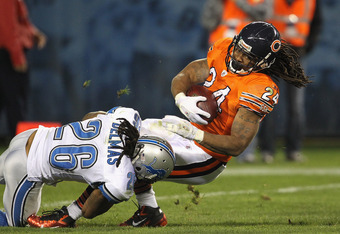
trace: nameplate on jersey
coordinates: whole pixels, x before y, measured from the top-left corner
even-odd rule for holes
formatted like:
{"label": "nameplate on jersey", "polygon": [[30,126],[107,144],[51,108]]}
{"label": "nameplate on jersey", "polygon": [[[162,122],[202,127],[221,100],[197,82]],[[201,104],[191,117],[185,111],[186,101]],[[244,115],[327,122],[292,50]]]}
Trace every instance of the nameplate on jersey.
{"label": "nameplate on jersey", "polygon": [[118,134],[118,128],[120,124],[121,123],[117,123],[113,122],[110,131],[110,133],[108,141],[107,154],[107,163],[110,165],[114,165],[118,159],[121,153],[122,149],[118,149],[123,146],[120,138]]}

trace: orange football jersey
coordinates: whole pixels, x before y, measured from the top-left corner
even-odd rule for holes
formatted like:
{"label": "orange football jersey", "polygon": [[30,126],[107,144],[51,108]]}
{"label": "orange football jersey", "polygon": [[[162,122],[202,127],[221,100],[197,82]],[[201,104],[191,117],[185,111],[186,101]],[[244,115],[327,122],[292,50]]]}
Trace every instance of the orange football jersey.
{"label": "orange football jersey", "polygon": [[[230,135],[233,122],[238,109],[242,107],[257,114],[262,118],[272,110],[275,104],[277,104],[279,96],[279,91],[278,87],[272,79],[268,75],[261,73],[255,73],[255,72],[245,76],[241,76],[227,71],[226,60],[228,48],[232,41],[232,38],[226,38],[218,41],[210,48],[207,55],[207,59],[210,70],[210,75],[203,85],[213,92],[218,105],[219,112],[217,116],[212,122],[207,125],[200,125],[193,123],[197,128],[210,133],[221,135]],[[222,155],[211,151],[198,144],[197,145],[212,156],[224,162],[229,161],[231,157],[226,155]]]}

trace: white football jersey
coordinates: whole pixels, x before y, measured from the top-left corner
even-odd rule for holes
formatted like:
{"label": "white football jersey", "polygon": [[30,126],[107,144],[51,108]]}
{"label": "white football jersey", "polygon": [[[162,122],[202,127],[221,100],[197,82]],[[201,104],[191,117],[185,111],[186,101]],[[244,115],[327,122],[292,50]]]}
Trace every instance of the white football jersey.
{"label": "white football jersey", "polygon": [[123,146],[122,142],[117,132],[119,126],[121,122],[120,118],[124,118],[127,120],[140,131],[141,120],[138,112],[130,108],[117,107],[110,110],[104,115],[98,115],[97,117],[83,121],[75,122],[56,128],[48,128],[39,126],[30,150],[27,163],[28,179],[31,181],[43,182],[47,184],[54,184],[63,180],[84,182],[100,189],[105,197],[109,200],[117,203],[123,200],[128,200],[133,194],[133,187],[136,177],[131,161],[128,157],[123,156],[118,169],[116,164],[122,150],[113,148],[115,146]]}

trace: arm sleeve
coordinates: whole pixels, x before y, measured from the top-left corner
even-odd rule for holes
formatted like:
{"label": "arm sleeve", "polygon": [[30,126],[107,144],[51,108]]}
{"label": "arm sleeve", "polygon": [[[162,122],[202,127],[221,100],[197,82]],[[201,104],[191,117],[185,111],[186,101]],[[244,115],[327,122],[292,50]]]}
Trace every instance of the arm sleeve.
{"label": "arm sleeve", "polygon": [[112,189],[113,186],[108,184],[103,184],[98,187],[104,196],[108,201],[113,203],[116,204],[129,199],[123,199],[121,195],[114,192],[115,189]]}
{"label": "arm sleeve", "polygon": [[263,117],[272,111],[275,105],[278,101],[279,92],[277,87],[273,82],[273,84],[262,82],[255,83],[249,83],[243,90],[240,95],[239,102],[239,106],[245,108],[261,117]]}

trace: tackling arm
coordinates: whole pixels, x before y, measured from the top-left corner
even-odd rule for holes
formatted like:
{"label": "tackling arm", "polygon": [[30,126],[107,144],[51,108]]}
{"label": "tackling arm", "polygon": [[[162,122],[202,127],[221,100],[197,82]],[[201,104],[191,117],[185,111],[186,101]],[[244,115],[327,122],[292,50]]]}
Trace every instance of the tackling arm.
{"label": "tackling arm", "polygon": [[104,213],[110,209],[112,207],[113,203],[110,203],[103,195],[99,189],[95,189],[87,199],[82,209],[82,213],[83,217],[90,219],[91,219],[99,215]]}

